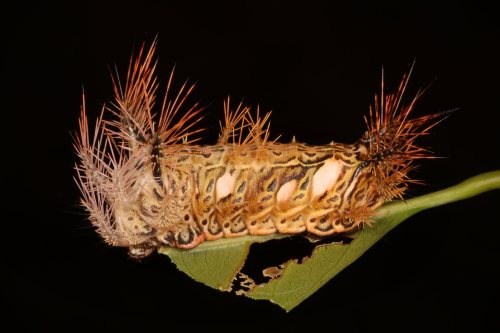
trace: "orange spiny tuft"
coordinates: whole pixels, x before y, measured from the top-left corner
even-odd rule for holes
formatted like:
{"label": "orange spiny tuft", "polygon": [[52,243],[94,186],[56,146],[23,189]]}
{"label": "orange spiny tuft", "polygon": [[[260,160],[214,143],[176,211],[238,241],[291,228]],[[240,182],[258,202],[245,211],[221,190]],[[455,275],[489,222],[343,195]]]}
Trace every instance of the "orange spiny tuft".
{"label": "orange spiny tuft", "polygon": [[138,144],[157,142],[164,145],[169,145],[182,142],[186,144],[194,142],[198,139],[187,140],[188,135],[196,134],[203,131],[203,129],[192,129],[203,118],[200,114],[203,109],[197,102],[188,107],[179,119],[175,119],[180,110],[184,110],[187,100],[196,85],[184,83],[175,96],[170,96],[173,79],[174,69],[170,74],[161,108],[158,113],[154,111],[157,95],[158,85],[155,73],[157,62],[154,58],[157,43],[155,39],[147,52],[143,44],[136,57],[131,59],[124,90],[117,74],[113,79],[115,98],[113,105],[109,110],[115,115],[116,119],[105,122],[108,131],[114,135],[127,141],[134,147]]}
{"label": "orange spiny tuft", "polygon": [[[250,107],[243,107],[243,102],[239,103],[235,111],[232,111],[230,107],[230,98],[229,95],[227,99],[224,103],[224,125],[220,124],[221,132],[218,140],[218,144],[226,144],[231,143],[240,145],[243,132],[244,128],[248,126],[245,122],[246,115],[250,112]],[[238,141],[235,139],[238,138]]]}
{"label": "orange spiny tuft", "polygon": [[267,112],[262,118],[260,115],[260,107],[257,106],[255,116],[252,115],[252,108],[243,105],[241,101],[235,111],[232,111],[230,107],[230,99],[228,96],[227,101],[224,101],[224,125],[220,125],[221,129],[221,133],[218,140],[218,144],[232,143],[238,146],[253,144],[265,145],[269,141],[270,131],[270,120],[271,112]]}
{"label": "orange spiny tuft", "polygon": [[370,107],[369,118],[364,117],[368,128],[361,141],[368,146],[367,160],[378,181],[378,186],[382,195],[388,200],[394,197],[401,198],[409,183],[420,183],[420,181],[409,178],[408,173],[417,167],[412,163],[416,160],[436,157],[428,150],[415,144],[417,138],[429,134],[430,129],[443,120],[443,113],[427,115],[411,119],[407,119],[424,91],[419,91],[407,106],[402,106],[402,99],[411,75],[411,69],[408,74],[404,75],[396,93],[385,93],[383,73],[380,96],[375,95],[374,106]]}

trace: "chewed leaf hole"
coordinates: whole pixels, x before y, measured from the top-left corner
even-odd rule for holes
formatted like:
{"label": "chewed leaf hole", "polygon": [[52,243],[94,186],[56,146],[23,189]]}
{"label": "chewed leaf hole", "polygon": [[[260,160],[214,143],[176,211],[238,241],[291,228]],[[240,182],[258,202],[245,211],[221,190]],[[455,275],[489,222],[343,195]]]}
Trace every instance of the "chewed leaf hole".
{"label": "chewed leaf hole", "polygon": [[243,266],[232,282],[231,292],[239,295],[244,294],[252,290],[255,286],[265,284],[272,280],[280,277],[283,270],[289,262],[293,261],[300,264],[309,259],[316,247],[321,245],[334,243],[339,244],[349,244],[353,239],[346,236],[337,236],[311,240],[303,236],[293,236],[285,238],[273,240],[263,243],[252,243],[249,254]]}

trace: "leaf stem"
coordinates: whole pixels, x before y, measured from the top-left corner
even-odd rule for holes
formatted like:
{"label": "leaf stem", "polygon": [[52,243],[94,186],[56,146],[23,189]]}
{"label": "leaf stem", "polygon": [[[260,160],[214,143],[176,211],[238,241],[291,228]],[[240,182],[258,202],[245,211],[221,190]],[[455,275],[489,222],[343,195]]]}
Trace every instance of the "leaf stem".
{"label": "leaf stem", "polygon": [[379,209],[377,213],[377,219],[381,218],[388,215],[396,214],[403,211],[412,210],[416,212],[425,209],[442,205],[444,204],[469,198],[484,192],[495,189],[500,189],[500,170],[488,172],[470,178],[456,185],[434,192],[404,201],[400,201],[386,205]]}

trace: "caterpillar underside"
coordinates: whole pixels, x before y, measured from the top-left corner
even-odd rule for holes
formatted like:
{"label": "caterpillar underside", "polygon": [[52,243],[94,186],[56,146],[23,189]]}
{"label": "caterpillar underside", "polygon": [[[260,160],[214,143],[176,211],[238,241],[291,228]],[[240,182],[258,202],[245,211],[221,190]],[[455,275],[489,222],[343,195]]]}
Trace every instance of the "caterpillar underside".
{"label": "caterpillar underside", "polygon": [[371,221],[376,209],[395,197],[401,197],[411,180],[407,176],[415,159],[430,157],[429,153],[414,144],[416,138],[427,133],[437,122],[429,122],[438,115],[430,115],[412,119],[407,117],[419,95],[406,107],[399,106],[407,81],[405,76],[396,94],[384,94],[383,87],[367,120],[368,130],[356,144],[331,143],[320,147],[293,142],[285,144],[269,140],[268,113],[264,117],[252,116],[250,108],[239,105],[235,112],[230,110],[229,101],[225,104],[225,122],[218,143],[212,146],[199,145],[187,139],[202,130],[192,130],[200,118],[201,109],[194,103],[177,122],[173,121],[193,88],[184,85],[173,99],[168,97],[173,75],[168,81],[167,92],[159,114],[154,113],[157,85],[155,76],[154,43],[147,53],[141,52],[131,64],[124,89],[115,81],[115,99],[112,107],[103,109],[103,115],[110,112],[114,118],[110,120],[99,117],[93,137],[89,133],[84,103],[80,123],[80,133],[76,140],[75,147],[80,160],[77,164],[77,181],[83,196],[82,203],[89,213],[91,221],[107,242],[116,246],[128,247],[130,255],[141,258],[148,255],[161,245],[188,249],[206,241],[249,234],[264,235],[275,233],[294,234],[309,233],[319,236],[348,233]]}

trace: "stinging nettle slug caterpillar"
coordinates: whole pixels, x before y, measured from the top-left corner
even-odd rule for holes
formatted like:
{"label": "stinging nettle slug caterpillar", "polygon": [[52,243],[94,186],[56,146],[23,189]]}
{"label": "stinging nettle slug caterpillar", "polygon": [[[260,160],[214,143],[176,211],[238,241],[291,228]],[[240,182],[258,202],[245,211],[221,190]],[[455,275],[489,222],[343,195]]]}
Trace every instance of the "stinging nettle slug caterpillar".
{"label": "stinging nettle slug caterpillar", "polygon": [[408,172],[414,169],[414,160],[433,157],[431,153],[416,144],[416,139],[425,134],[443,118],[441,113],[412,118],[411,113],[420,95],[420,91],[406,106],[401,103],[411,72],[404,76],[395,93],[385,93],[383,84],[365,120],[368,129],[355,144],[332,143],[318,146],[295,142],[281,143],[269,139],[269,112],[263,116],[240,103],[235,110],[231,109],[229,97],[224,104],[224,120],[216,145],[200,145],[192,136],[204,131],[195,127],[200,120],[203,108],[196,103],[188,106],[187,99],[195,86],[185,83],[176,94],[172,92],[173,71],[169,76],[164,97],[158,96],[158,83],[156,75],[155,40],[148,50],[143,46],[136,57],[131,59],[124,85],[117,76],[113,78],[115,96],[111,103],[104,107],[92,130],[87,119],[84,99],[74,146],[78,156],[76,181],[82,195],[81,203],[88,213],[90,221],[108,244],[128,248],[132,257],[143,258],[161,246],[190,249],[205,241],[245,235],[290,234],[312,234],[320,237],[350,233],[371,222],[377,208],[394,198],[401,198],[410,183],[417,182],[408,177]]}

